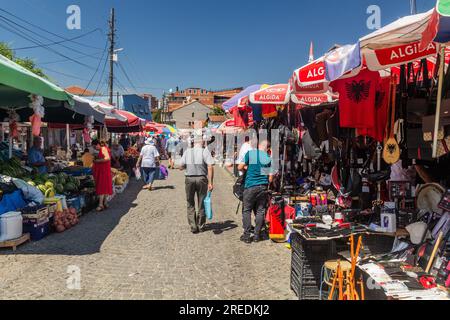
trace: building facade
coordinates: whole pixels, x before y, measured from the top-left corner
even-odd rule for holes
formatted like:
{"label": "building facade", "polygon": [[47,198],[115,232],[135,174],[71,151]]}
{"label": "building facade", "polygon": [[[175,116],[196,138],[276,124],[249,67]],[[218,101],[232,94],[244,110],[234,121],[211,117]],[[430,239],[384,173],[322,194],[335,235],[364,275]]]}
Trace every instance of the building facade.
{"label": "building facade", "polygon": [[139,117],[152,122],[152,95],[142,95],[142,96],[134,94],[129,94],[127,95],[122,95],[123,104],[121,109],[128,111],[134,114]]}
{"label": "building facade", "polygon": [[168,100],[167,102],[169,110],[194,101],[198,101],[204,105],[211,107],[221,106],[223,102],[224,102],[230,98],[243,90],[243,88],[234,88],[230,89],[220,90],[213,91],[201,88],[195,88],[193,87],[182,90],[177,89],[176,91],[168,95]]}
{"label": "building facade", "polygon": [[169,108],[167,120],[172,122],[177,129],[188,129],[193,128],[195,123],[198,122],[206,123],[212,110],[210,106],[205,105],[198,101],[192,101],[192,102],[181,105],[174,107]]}

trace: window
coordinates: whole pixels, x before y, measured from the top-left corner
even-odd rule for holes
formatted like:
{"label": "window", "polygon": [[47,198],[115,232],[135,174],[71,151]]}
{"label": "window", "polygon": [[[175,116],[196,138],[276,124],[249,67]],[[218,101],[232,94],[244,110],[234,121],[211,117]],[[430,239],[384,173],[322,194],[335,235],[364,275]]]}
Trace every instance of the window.
{"label": "window", "polygon": [[192,118],[196,117],[195,116],[195,112],[192,113]]}

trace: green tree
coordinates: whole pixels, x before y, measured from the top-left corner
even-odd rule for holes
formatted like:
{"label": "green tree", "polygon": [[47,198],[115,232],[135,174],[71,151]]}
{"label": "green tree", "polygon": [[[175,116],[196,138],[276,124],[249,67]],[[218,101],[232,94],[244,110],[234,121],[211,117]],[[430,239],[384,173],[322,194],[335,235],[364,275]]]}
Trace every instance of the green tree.
{"label": "green tree", "polygon": [[162,118],[161,117],[161,110],[156,110],[158,111],[153,111],[152,113],[152,117],[153,121],[157,123],[161,123]]}
{"label": "green tree", "polygon": [[22,58],[16,57],[15,53],[14,52],[7,43],[3,42],[0,42],[0,54],[20,65],[26,69],[34,73],[39,76],[46,78],[48,78],[47,77],[42,70],[43,69],[38,68],[33,60],[29,58]]}
{"label": "green tree", "polygon": [[9,45],[3,42],[0,42],[0,54],[11,60],[15,59],[14,58],[14,54],[13,50],[9,47]]}
{"label": "green tree", "polygon": [[210,115],[225,115],[226,113],[224,109],[218,106],[215,106],[210,113]]}

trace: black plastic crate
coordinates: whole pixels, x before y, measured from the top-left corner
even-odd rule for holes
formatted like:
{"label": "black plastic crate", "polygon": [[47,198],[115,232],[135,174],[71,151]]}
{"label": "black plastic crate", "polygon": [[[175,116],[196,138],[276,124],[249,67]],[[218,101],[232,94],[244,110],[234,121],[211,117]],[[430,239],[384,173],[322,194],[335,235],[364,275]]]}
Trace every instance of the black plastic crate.
{"label": "black plastic crate", "polygon": [[291,269],[291,288],[301,300],[319,299],[320,278],[320,274],[312,273],[308,270],[301,270]]}
{"label": "black plastic crate", "polygon": [[320,298],[320,291],[319,287],[316,283],[309,285],[300,282],[296,277],[292,277],[291,282],[291,288],[300,300],[319,300]]}
{"label": "black plastic crate", "polygon": [[292,271],[293,271],[301,277],[304,278],[309,278],[316,279],[320,278],[320,276],[322,268],[321,266],[317,266],[316,268],[312,268],[305,266],[299,265],[294,262],[293,262],[291,266]]}
{"label": "black plastic crate", "polygon": [[315,287],[311,287],[301,286],[297,294],[299,300],[320,300],[320,289],[314,286]]}
{"label": "black plastic crate", "polygon": [[294,232],[291,236],[291,243],[292,251],[302,258],[306,259],[310,262],[316,261],[322,263],[327,260],[334,258],[337,254],[335,242],[333,241],[307,241],[298,234]]}

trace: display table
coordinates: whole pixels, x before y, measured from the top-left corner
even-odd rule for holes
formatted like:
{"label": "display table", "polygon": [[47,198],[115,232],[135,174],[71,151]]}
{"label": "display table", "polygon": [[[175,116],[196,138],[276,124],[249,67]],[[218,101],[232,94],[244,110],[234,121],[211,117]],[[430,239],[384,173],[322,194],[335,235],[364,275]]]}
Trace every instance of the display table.
{"label": "display table", "polygon": [[372,253],[377,254],[391,251],[395,236],[394,234],[375,233],[360,225],[355,225],[351,228],[347,230],[342,230],[341,234],[330,232],[330,236],[322,236],[318,237],[310,233],[304,228],[299,228],[299,224],[290,221],[287,227],[290,233],[290,239],[292,251],[291,262],[291,289],[296,293],[300,300],[317,300],[321,298],[320,289],[323,276],[322,271],[322,267],[326,261],[339,258],[338,252],[348,250],[348,240],[351,235],[357,236],[361,235],[366,248]]}
{"label": "display table", "polygon": [[[405,285],[403,280],[394,279],[388,274],[382,266],[373,262],[369,262],[371,263],[357,264],[357,270],[363,277],[365,285],[366,299],[369,300],[450,300],[450,296],[445,288],[437,287],[430,289],[413,289],[409,288]],[[350,256],[349,252],[341,252],[338,254],[350,262]]]}

